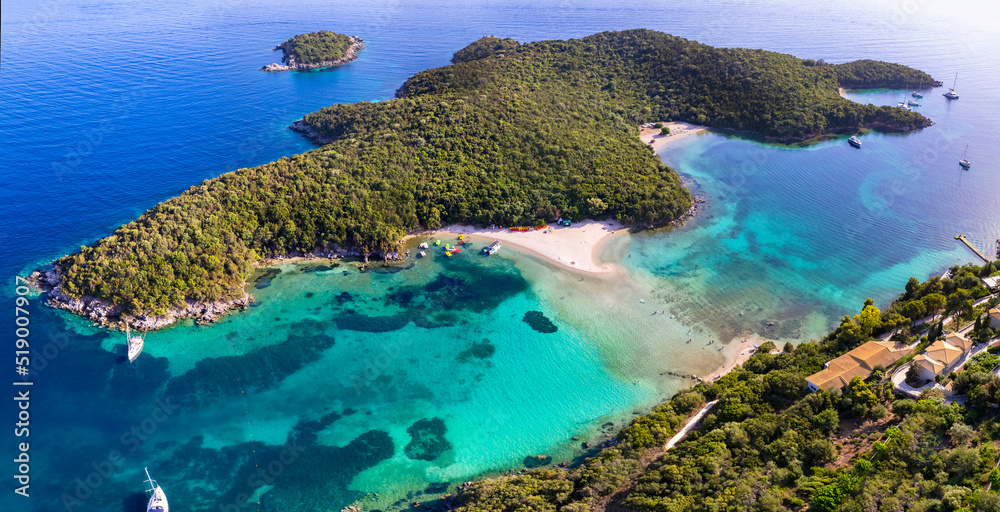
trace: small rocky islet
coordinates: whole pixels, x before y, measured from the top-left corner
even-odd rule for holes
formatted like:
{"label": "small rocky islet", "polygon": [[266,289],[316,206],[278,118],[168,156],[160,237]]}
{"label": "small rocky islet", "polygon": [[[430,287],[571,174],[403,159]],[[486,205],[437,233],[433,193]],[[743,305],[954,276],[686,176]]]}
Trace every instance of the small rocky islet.
{"label": "small rocky islet", "polygon": [[357,58],[357,53],[364,47],[364,41],[359,37],[325,31],[320,31],[297,35],[275,47],[274,51],[282,50],[283,54],[282,64],[274,63],[264,66],[259,70],[269,72],[292,71],[307,71],[338,66],[351,62]]}

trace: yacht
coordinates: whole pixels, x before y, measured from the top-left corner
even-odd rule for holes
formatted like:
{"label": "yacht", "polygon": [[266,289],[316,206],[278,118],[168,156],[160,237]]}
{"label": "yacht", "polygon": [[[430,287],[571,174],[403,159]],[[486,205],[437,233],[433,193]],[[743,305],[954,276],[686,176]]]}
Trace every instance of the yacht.
{"label": "yacht", "polygon": [[957,84],[957,74],[956,72],[955,80],[953,84],[953,88],[950,88],[948,92],[943,94],[946,98],[953,99],[959,99],[959,95],[955,92],[955,87]]}
{"label": "yacht", "polygon": [[971,163],[967,158],[968,143],[967,146],[963,155],[959,162],[959,164],[963,169],[967,170],[971,167]]}
{"label": "yacht", "polygon": [[128,359],[131,364],[142,352],[144,345],[144,338],[140,336],[132,336],[130,330],[128,323],[126,321],[126,334]]}
{"label": "yacht", "polygon": [[851,136],[848,140],[849,144],[857,148],[860,148],[862,144],[861,140],[856,136]]}
{"label": "yacht", "polygon": [[147,476],[147,481],[150,485],[150,489],[145,492],[151,493],[147,506],[147,512],[169,512],[169,505],[167,499],[163,490],[156,481],[151,478],[148,472],[148,468],[144,468]]}

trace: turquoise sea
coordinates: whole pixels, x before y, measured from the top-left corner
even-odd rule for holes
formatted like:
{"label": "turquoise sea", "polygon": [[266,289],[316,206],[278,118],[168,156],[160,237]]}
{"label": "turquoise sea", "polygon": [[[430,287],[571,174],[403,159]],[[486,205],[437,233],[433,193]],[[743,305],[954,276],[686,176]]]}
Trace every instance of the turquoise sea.
{"label": "turquoise sea", "polygon": [[[692,2],[684,4],[547,0],[539,2],[272,2],[244,0],[110,2],[103,0],[4,1],[0,63],[0,136],[5,187],[0,187],[0,272],[7,278],[3,299],[14,302],[14,277],[105,235],[158,202],[212,176],[308,150],[313,146],[285,127],[303,115],[332,103],[387,100],[412,73],[447,64],[452,53],[483,35],[509,36],[522,41],[583,36],[599,31],[647,27],[719,46],[760,48],[838,63],[868,57],[913,65],[951,86],[957,72],[958,102],[927,90],[920,108],[936,125],[908,135],[865,134],[861,151],[838,138],[806,147],[777,146],[713,133],[678,140],[660,154],[707,203],[683,228],[613,237],[600,254],[620,270],[610,275],[579,275],[506,247],[497,258],[431,256],[388,269],[332,261],[284,262],[261,273],[249,289],[257,300],[252,307],[208,327],[186,322],[148,335],[145,352],[133,366],[124,361],[123,336],[33,302],[29,307],[32,350],[30,439],[13,435],[16,410],[6,402],[0,458],[14,460],[18,442],[30,441],[31,498],[13,495],[16,481],[8,477],[3,510],[143,511],[143,466],[163,485],[175,510],[338,510],[352,503],[364,510],[395,510],[430,501],[476,475],[518,471],[540,454],[551,464],[578,459],[640,412],[692,382],[664,372],[706,375],[725,362],[720,347],[739,352],[750,334],[794,342],[820,337],[868,296],[886,305],[911,275],[924,279],[975,257],[952,237],[961,232],[987,253],[1000,235],[1000,71],[993,56],[1000,43],[996,11],[987,1]],[[280,58],[270,49],[292,35],[321,28],[360,36],[368,42],[357,61],[332,71],[264,74],[257,69]],[[856,101],[895,105],[908,90],[846,91]],[[973,168],[963,173],[956,163],[967,145]],[[2,339],[13,352],[12,317]]]}

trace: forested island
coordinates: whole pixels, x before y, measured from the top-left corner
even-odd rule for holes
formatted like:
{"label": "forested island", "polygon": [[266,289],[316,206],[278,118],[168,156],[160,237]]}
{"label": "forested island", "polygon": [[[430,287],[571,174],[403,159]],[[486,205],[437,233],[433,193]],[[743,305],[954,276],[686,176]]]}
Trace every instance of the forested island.
{"label": "forested island", "polygon": [[908,87],[935,83],[929,75],[904,66],[874,61],[832,65],[762,50],[720,49],[647,29],[602,33],[575,40],[520,44],[510,39],[484,38],[455,53],[452,65],[421,72],[406,81],[391,101],[330,106],[307,116],[294,126],[325,146],[300,155],[210,179],[158,205],[95,244],[58,260],[40,280],[54,304],[102,322],[124,315],[146,329],[164,326],[183,316],[215,315],[234,304],[246,304],[245,282],[259,259],[284,255],[321,255],[396,258],[400,239],[410,231],[450,224],[507,225],[541,223],[558,217],[616,219],[633,226],[653,228],[667,225],[690,209],[691,197],[678,178],[638,137],[638,124],[653,120],[679,120],[780,141],[796,141],[831,132],[853,132],[862,127],[901,132],[928,126],[931,121],[916,112],[851,102],[839,96],[837,88],[847,82],[856,87],[889,81]]}
{"label": "forested island", "polygon": [[282,65],[275,63],[262,67],[261,71],[275,72],[280,71],[305,71],[322,68],[339,66],[355,60],[358,52],[363,48],[364,42],[360,37],[347,35],[326,31],[321,31],[297,35],[275,47],[274,51],[283,50]]}
{"label": "forested island", "polygon": [[[777,511],[909,511],[913,512],[1000,511],[1000,470],[995,468],[1000,457],[1000,378],[992,370],[1000,364],[999,348],[980,353],[939,382],[965,398],[965,404],[943,402],[941,391],[930,390],[913,399],[895,395],[888,375],[914,356],[908,355],[887,368],[878,366],[869,378],[854,377],[847,387],[808,393],[805,379],[832,359],[872,339],[888,335],[900,343],[916,344],[914,354],[943,335],[937,321],[918,325],[910,319],[916,301],[956,319],[956,325],[974,324],[968,335],[981,344],[1000,335],[1000,328],[992,328],[984,311],[1000,302],[996,297],[976,308],[972,300],[989,295],[980,278],[1000,274],[1000,262],[952,267],[948,278],[934,277],[923,283],[911,277],[905,292],[883,313],[869,299],[857,315],[844,317],[839,327],[819,341],[781,347],[766,341],[751,359],[716,381],[697,384],[633,420],[580,466],[528,469],[525,474],[483,480],[463,486],[460,492],[445,497],[446,509],[462,512],[584,512],[627,511],[642,512]],[[699,426],[667,452],[663,446],[691,416],[710,401],[717,401]]]}

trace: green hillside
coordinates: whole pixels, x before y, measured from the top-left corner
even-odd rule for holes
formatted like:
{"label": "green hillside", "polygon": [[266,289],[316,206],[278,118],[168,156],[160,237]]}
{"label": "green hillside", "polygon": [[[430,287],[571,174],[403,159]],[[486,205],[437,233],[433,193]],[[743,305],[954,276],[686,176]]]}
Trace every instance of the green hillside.
{"label": "green hillside", "polygon": [[600,33],[579,40],[519,43],[487,37],[454,54],[456,64],[416,74],[400,88],[397,100],[334,106],[306,116],[300,128],[329,144],[307,153],[210,179],[153,208],[104,239],[58,261],[64,294],[120,305],[126,314],[161,313],[191,300],[229,300],[239,297],[254,262],[262,257],[320,250],[355,254],[364,257],[392,257],[401,237],[411,230],[460,223],[513,225],[546,221],[562,215],[574,218],[615,218],[633,226],[658,227],[669,223],[687,211],[692,201],[673,170],[666,167],[637,137],[637,124],[672,118],[782,140],[797,140],[828,131],[870,126],[903,132],[930,124],[918,113],[853,103],[838,96],[841,69],[853,80],[891,79],[903,84],[930,83],[930,76],[903,66],[867,61],[849,66],[826,65],[761,50],[719,49],[650,30]]}

